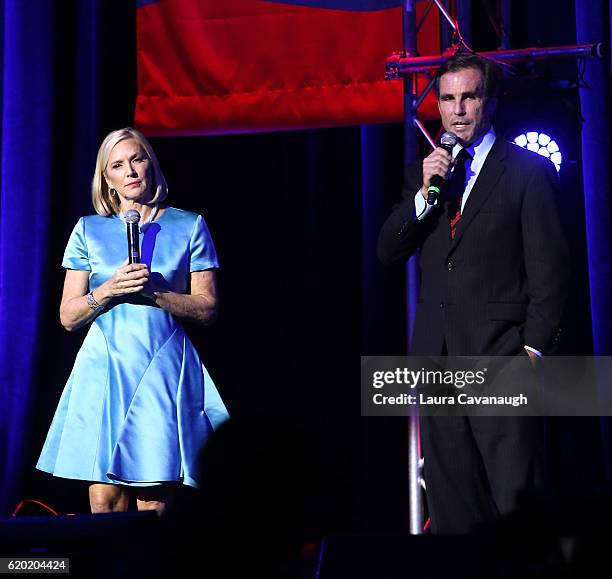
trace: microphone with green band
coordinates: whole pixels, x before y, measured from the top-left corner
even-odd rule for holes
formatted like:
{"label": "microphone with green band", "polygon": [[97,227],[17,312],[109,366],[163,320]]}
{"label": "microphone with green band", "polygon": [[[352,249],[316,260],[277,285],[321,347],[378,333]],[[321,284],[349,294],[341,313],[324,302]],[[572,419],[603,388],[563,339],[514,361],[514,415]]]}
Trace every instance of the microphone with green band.
{"label": "microphone with green band", "polygon": [[[427,205],[435,205],[440,195],[442,185],[446,179],[438,175],[434,175],[431,179],[427,192]],[[440,142],[440,146],[450,153],[452,156],[452,151],[455,145],[458,141],[458,138],[452,133],[448,132],[444,132],[441,137]]]}

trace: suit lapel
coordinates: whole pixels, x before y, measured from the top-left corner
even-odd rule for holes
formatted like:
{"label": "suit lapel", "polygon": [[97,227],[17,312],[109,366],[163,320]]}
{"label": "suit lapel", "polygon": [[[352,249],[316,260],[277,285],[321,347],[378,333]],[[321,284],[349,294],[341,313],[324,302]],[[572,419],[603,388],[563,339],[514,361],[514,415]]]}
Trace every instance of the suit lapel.
{"label": "suit lapel", "polygon": [[460,219],[457,225],[455,237],[452,241],[450,246],[449,253],[453,251],[456,246],[460,241],[464,232],[477,214],[483,204],[491,194],[504,171],[505,167],[502,161],[505,158],[508,145],[503,138],[497,137],[489,153],[474,185],[469,195]]}

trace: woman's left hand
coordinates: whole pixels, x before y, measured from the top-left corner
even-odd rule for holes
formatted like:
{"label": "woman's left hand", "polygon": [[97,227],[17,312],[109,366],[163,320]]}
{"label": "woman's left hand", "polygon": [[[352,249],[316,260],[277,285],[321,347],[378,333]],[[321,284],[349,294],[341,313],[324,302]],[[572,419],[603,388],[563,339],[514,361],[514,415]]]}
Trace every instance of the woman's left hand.
{"label": "woman's left hand", "polygon": [[177,293],[168,288],[163,277],[156,273],[152,274],[149,282],[144,290],[158,306],[181,318],[204,324],[209,324],[214,321],[218,308],[216,273],[214,269],[201,271],[191,272],[189,284],[189,293],[183,294]]}
{"label": "woman's left hand", "polygon": [[148,281],[145,285],[142,294],[153,301],[157,301],[157,294],[161,292],[170,291],[167,283],[163,276],[158,272],[150,272]]}
{"label": "woman's left hand", "polygon": [[156,298],[155,292],[159,291],[158,289],[151,280],[150,277],[148,281],[141,292],[141,294],[145,297],[150,299],[155,302]]}

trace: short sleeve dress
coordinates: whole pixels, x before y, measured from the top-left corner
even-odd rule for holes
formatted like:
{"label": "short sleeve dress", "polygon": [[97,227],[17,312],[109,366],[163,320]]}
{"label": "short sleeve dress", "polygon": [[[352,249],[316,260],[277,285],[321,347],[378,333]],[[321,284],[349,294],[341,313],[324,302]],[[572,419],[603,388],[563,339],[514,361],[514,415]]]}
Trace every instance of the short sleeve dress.
{"label": "short sleeve dress", "polygon": [[[63,392],[36,468],[63,478],[139,486],[175,481],[198,487],[197,458],[202,447],[215,428],[229,416],[212,380],[179,321],[148,298],[136,294],[112,300],[92,322]],[[204,219],[195,213],[168,207],[156,220],[143,226],[140,237],[142,262],[148,264],[154,285],[183,294],[188,290],[189,273],[218,267],[216,252]],[[93,291],[109,278],[125,260],[127,252],[126,225],[119,216],[107,217],[92,215],[80,219],[70,237],[62,264],[63,268],[89,271],[89,290]]]}

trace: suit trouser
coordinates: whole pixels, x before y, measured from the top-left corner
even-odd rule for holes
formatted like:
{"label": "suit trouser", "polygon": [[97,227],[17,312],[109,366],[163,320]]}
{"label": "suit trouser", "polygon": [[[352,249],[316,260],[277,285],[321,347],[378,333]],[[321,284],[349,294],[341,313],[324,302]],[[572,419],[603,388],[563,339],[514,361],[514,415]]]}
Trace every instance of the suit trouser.
{"label": "suit trouser", "polygon": [[523,490],[543,484],[543,449],[544,435],[542,418],[515,416],[496,417],[452,416],[428,417],[421,417],[421,437],[425,466],[426,493],[432,533],[469,533],[474,526],[510,512],[516,507],[518,494]]}

